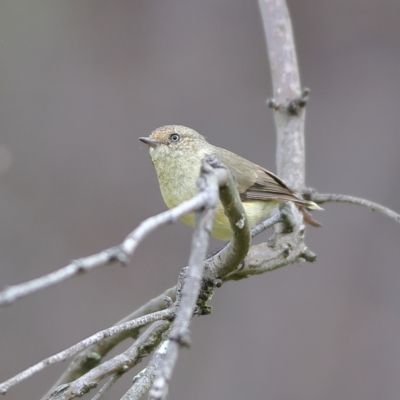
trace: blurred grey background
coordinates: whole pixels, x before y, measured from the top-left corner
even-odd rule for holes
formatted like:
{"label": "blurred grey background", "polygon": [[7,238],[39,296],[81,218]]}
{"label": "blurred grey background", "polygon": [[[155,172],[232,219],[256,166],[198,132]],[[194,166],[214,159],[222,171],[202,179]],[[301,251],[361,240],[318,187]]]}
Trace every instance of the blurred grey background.
{"label": "blurred grey background", "polygon": [[[205,135],[214,144],[223,146],[275,171],[275,144],[273,115],[264,102],[272,93],[262,25],[257,1],[222,0],[189,2],[184,0],[74,1],[1,0],[0,13],[0,286],[20,283],[60,268],[72,259],[91,254],[120,242],[140,221],[165,209],[146,146],[136,139],[165,124],[185,124]],[[212,315],[193,320],[193,348],[182,351],[170,390],[170,399],[247,399],[326,400],[346,399],[379,400],[398,399],[400,388],[400,226],[390,219],[357,206],[329,203],[317,217],[325,226],[307,229],[307,245],[318,254],[318,263],[291,266],[241,282],[228,283],[214,293]],[[307,184],[323,192],[342,193],[365,197],[400,211],[400,141],[399,128],[400,4],[398,0],[365,1],[291,0],[289,4],[293,22],[303,85],[312,88],[306,123]],[[0,311],[0,381],[38,361],[111,324],[174,284],[188,257],[191,229],[180,223],[153,234],[142,244],[128,267],[110,266],[21,300]],[[6,400],[38,399],[65,368],[65,364],[50,368],[9,391]],[[144,366],[144,362],[112,389],[105,399],[117,399],[129,386],[131,377]]]}

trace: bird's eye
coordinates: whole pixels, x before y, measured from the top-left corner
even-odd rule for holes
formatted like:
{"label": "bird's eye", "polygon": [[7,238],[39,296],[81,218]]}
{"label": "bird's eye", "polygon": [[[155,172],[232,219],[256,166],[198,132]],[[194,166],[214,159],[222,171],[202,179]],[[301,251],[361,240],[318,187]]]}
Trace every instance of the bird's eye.
{"label": "bird's eye", "polygon": [[180,140],[180,136],[177,134],[175,133],[170,135],[170,140],[173,142],[178,142]]}

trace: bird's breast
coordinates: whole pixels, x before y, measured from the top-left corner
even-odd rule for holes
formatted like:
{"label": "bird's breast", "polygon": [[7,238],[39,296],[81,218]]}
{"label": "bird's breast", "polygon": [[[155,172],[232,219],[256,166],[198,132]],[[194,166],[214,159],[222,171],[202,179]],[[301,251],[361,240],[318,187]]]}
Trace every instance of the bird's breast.
{"label": "bird's breast", "polygon": [[196,163],[196,162],[187,163],[183,158],[174,157],[174,159],[166,162],[160,163],[155,162],[154,164],[157,174],[162,195],[166,205],[170,208],[174,207],[186,200],[191,198],[198,193],[196,181],[200,173],[200,162]]}

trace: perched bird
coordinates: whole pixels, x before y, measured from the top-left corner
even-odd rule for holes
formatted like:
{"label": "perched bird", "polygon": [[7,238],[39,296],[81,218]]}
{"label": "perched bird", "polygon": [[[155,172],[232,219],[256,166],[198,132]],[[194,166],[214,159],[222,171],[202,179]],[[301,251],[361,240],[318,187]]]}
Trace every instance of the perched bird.
{"label": "perched bird", "polygon": [[[311,201],[301,199],[296,191],[288,187],[285,182],[268,170],[240,156],[225,149],[214,146],[206,141],[205,137],[190,128],[178,125],[167,125],[154,130],[149,137],[139,137],[141,141],[149,146],[149,152],[158,177],[160,189],[164,200],[169,209],[198,194],[196,182],[200,172],[201,160],[207,155],[214,155],[229,169],[237,183],[237,187],[251,228],[255,226],[262,220],[266,219],[271,211],[279,202],[292,201],[301,206],[311,209],[321,209],[318,205]],[[229,221],[224,212],[223,205],[219,202],[217,206],[211,235],[216,238],[224,240],[231,238],[231,231]],[[181,218],[187,225],[194,226],[195,220],[194,212]]]}

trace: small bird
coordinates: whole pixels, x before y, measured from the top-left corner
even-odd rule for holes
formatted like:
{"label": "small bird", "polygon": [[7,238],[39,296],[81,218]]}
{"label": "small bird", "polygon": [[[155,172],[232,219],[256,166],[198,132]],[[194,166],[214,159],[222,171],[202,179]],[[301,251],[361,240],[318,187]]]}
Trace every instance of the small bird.
{"label": "small bird", "polygon": [[[229,169],[237,183],[237,187],[251,228],[257,225],[261,220],[265,220],[274,207],[281,202],[292,201],[301,206],[311,209],[321,209],[318,205],[311,201],[301,199],[296,191],[288,187],[285,182],[268,170],[240,156],[225,149],[214,146],[206,141],[205,137],[189,127],[177,125],[166,125],[155,130],[147,137],[139,137],[141,141],[149,146],[149,152],[158,177],[160,189],[164,200],[168,208],[172,208],[193,197],[198,193],[196,182],[200,172],[201,162],[206,155],[214,155]],[[226,240],[231,238],[231,230],[229,222],[220,201],[216,208],[213,227],[211,234],[214,238]],[[181,218],[182,221],[193,227],[195,223],[195,214],[191,213]]]}

